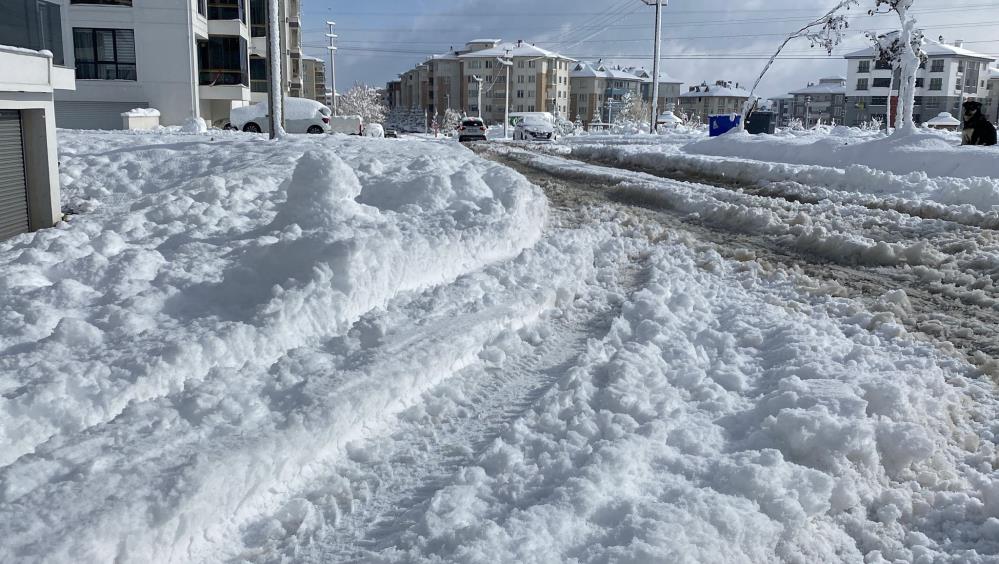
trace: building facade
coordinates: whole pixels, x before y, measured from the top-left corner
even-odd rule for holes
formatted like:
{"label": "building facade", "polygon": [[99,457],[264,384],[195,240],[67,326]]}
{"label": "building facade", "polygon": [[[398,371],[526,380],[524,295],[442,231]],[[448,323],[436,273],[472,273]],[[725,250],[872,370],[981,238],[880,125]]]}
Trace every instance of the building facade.
{"label": "building facade", "polygon": [[710,115],[723,114],[741,113],[745,102],[749,99],[750,93],[737,84],[729,81],[717,81],[713,84],[703,83],[697,86],[691,86],[688,91],[679,95],[679,111],[691,117],[695,117],[702,123],[708,123]]}
{"label": "building facade", "polygon": [[987,99],[985,107],[988,118],[995,123],[999,123],[999,68],[991,68],[989,71],[989,76],[986,87]]}
{"label": "building facade", "polygon": [[303,89],[301,97],[317,101],[326,105],[325,64],[323,60],[313,57],[303,55],[302,60]]}
{"label": "building facade", "polygon": [[787,127],[791,122],[793,115],[793,110],[794,96],[790,94],[783,95],[769,98],[770,107],[776,117],[777,123],[776,125],[780,127]]}
{"label": "building facade", "polygon": [[[993,58],[963,48],[961,41],[950,45],[937,41],[927,40],[923,48],[929,59],[918,69],[916,83],[916,96],[913,116],[916,123],[922,123],[944,111],[961,120],[961,103],[966,100],[986,101],[988,66]],[[872,47],[845,55],[848,64],[847,87],[845,106],[845,125],[855,126],[876,119],[883,121],[895,112],[889,112],[889,103],[896,107],[900,77],[900,72],[875,59],[874,49]]]}
{"label": "building facade", "polygon": [[[659,79],[659,96],[657,106],[659,112],[675,110],[678,106],[679,96],[681,94],[683,82],[670,76],[666,73],[660,72]],[[642,68],[638,68],[632,67],[624,70],[639,77],[642,81],[641,92],[643,101],[648,102],[652,99],[653,89],[652,72]]]}
{"label": "building facade", "polygon": [[599,63],[578,62],[573,64],[569,75],[570,81],[570,101],[568,117],[575,121],[579,121],[586,127],[595,122],[610,123],[623,108],[627,95],[642,99],[643,78],[619,68],[611,68]]}
{"label": "building facade", "polygon": [[65,5],[59,2],[38,0],[17,0],[0,7],[0,36],[8,46],[0,47],[0,240],[26,232],[51,227],[61,219],[61,211],[54,92],[71,91],[75,88],[74,70],[66,67],[63,45],[65,38]]}
{"label": "building facade", "polygon": [[[120,113],[133,108],[154,108],[160,111],[162,125],[177,125],[197,115],[216,127],[227,123],[231,108],[266,99],[268,66],[266,60],[267,14],[265,0],[60,0],[65,3],[67,25],[63,34],[67,66],[74,67],[78,86],[75,92],[59,93],[56,97],[56,114],[60,127],[77,128],[117,129],[121,127]],[[301,38],[298,20],[299,0],[281,0],[283,35],[280,55],[283,59],[285,94],[294,96],[302,94]]]}
{"label": "building facade", "polygon": [[799,120],[804,126],[809,128],[819,123],[830,124],[844,124],[846,89],[846,78],[840,77],[821,78],[818,84],[809,83],[807,87],[791,92],[791,109],[792,119]]}

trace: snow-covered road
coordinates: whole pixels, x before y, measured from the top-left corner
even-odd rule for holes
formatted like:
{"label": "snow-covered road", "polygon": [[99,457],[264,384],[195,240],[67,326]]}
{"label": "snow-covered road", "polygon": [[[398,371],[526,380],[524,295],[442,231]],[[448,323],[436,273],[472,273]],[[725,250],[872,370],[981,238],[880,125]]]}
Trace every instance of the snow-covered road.
{"label": "snow-covered road", "polygon": [[0,378],[0,561],[35,562],[916,562],[999,562],[999,396],[995,393],[999,240],[971,214],[947,221],[837,198],[812,201],[784,197],[787,184],[746,187],[709,178],[693,183],[504,145],[478,147],[493,163],[451,143],[398,140],[291,139],[275,145],[243,134],[206,139],[73,133],[63,147],[63,171],[71,203],[83,213],[63,229],[0,244],[3,302]]}

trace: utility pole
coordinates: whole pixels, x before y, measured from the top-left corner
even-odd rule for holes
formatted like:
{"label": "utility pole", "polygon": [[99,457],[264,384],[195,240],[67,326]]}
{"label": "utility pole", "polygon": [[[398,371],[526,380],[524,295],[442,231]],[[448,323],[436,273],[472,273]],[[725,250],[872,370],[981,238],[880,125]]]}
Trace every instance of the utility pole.
{"label": "utility pole", "polygon": [[337,48],[334,44],[334,40],[338,37],[334,32],[335,22],[331,21],[326,21],[329,28],[327,35],[329,42],[328,51],[329,49],[331,78],[331,103],[333,115],[338,115],[337,104],[336,82],[335,75],[335,63],[334,56]]}
{"label": "utility pole", "polygon": [[804,123],[806,129],[810,128],[810,122],[811,104],[812,100],[811,96],[806,96],[805,103],[806,103],[805,110],[805,125]]}
{"label": "utility pole", "polygon": [[477,113],[479,118],[482,119],[482,90],[483,78],[477,75],[473,75],[472,79],[476,81],[478,86],[477,91]]}
{"label": "utility pole", "polygon": [[275,60],[279,49],[275,49],[275,43],[279,44],[278,36],[280,27],[278,24],[276,14],[278,13],[277,4],[278,0],[268,0],[266,57],[268,65],[268,111],[269,139],[278,139],[278,128],[280,124],[279,113],[280,104],[278,97],[281,93],[279,89],[280,71],[275,77],[275,69],[280,69],[280,63]]}
{"label": "utility pole", "polygon": [[668,4],[668,0],[642,0],[646,5],[655,5],[655,25],[654,48],[653,71],[653,83],[651,107],[651,120],[650,133],[655,133],[656,129],[658,114],[658,102],[660,82],[659,75],[661,52],[662,7]]}
{"label": "utility pole", "polygon": [[507,50],[506,58],[497,58],[498,61],[506,67],[505,90],[504,124],[504,139],[508,138],[509,115],[510,97],[510,74],[513,63],[512,59],[509,56],[509,50]]}

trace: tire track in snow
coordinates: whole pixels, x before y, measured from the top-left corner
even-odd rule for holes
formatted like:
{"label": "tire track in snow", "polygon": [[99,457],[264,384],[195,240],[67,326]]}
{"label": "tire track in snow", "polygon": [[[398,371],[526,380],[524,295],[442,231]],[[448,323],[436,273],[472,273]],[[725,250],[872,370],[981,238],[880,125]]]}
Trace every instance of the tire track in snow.
{"label": "tire track in snow", "polygon": [[[522,332],[520,350],[500,361],[487,361],[463,370],[426,396],[423,404],[400,417],[398,427],[390,434],[370,439],[363,445],[353,445],[351,461],[339,465],[331,482],[291,501],[280,514],[264,519],[245,530],[244,541],[247,549],[232,562],[278,562],[287,557],[302,562],[363,561],[375,552],[395,546],[401,535],[413,528],[438,490],[454,484],[456,475],[464,467],[473,466],[492,441],[543,397],[586,350],[589,340],[603,338],[620,312],[621,294],[629,295],[643,284],[644,272],[640,257],[617,272],[610,288],[613,298],[595,303],[587,300],[553,313],[538,326]],[[274,517],[281,522],[285,533],[266,539]],[[303,526],[309,515],[319,515],[315,527]]]}
{"label": "tire track in snow", "polygon": [[[999,379],[999,340],[995,336],[999,321],[999,308],[995,304],[999,296],[995,290],[995,273],[968,266],[959,271],[948,271],[942,280],[924,279],[911,269],[887,266],[868,266],[838,262],[797,249],[778,237],[730,230],[723,226],[701,222],[665,207],[659,202],[611,184],[595,175],[591,182],[582,171],[571,179],[558,176],[513,153],[497,154],[486,146],[477,148],[480,154],[513,168],[544,189],[553,207],[577,208],[584,205],[610,204],[636,217],[693,235],[696,239],[713,245],[723,257],[738,260],[758,260],[810,278],[816,283],[815,291],[861,300],[871,311],[883,312],[870,321],[876,325],[895,320],[916,336],[963,357],[993,379]],[[933,221],[941,244],[959,245],[963,239],[973,245],[977,236],[987,241],[996,239],[995,232],[939,220]],[[876,223],[869,226],[850,225],[846,227],[886,233],[893,229]],[[895,304],[885,300],[885,296],[899,290],[905,291],[905,301]],[[910,226],[902,226],[894,235],[914,238],[920,235]],[[784,199],[770,199],[779,207],[789,209],[803,205]],[[574,163],[569,158],[548,156]],[[733,187],[717,185],[735,193]]]}

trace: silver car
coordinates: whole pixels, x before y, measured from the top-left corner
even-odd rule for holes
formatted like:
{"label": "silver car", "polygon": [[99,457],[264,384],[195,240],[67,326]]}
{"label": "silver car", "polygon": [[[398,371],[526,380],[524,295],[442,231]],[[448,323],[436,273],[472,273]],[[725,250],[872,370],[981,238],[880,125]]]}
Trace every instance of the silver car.
{"label": "silver car", "polygon": [[528,141],[553,141],[557,138],[554,127],[549,121],[539,117],[531,116],[527,116],[522,119],[516,124],[513,135],[513,140]]}

